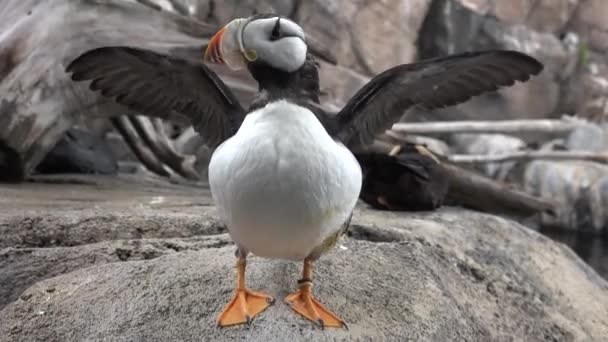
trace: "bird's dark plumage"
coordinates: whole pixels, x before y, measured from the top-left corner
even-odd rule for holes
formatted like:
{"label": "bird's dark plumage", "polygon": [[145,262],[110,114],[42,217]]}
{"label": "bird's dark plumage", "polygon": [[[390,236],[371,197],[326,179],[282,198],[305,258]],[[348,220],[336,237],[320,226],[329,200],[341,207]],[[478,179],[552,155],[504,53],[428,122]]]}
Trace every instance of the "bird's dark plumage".
{"label": "bird's dark plumage", "polygon": [[408,144],[403,146],[399,154],[394,156],[372,151],[354,153],[364,172],[364,179],[361,191],[360,198],[376,209],[413,211],[422,210],[433,210],[442,205],[447,193],[449,186],[446,173],[441,165],[431,156],[420,153],[414,145]]}
{"label": "bird's dark plumage", "polygon": [[461,54],[427,60],[416,63],[400,65],[387,70],[375,77],[353,96],[336,118],[338,131],[333,133],[348,147],[372,143],[373,137],[399,118],[408,107],[415,106],[431,109],[441,108],[465,102],[473,96],[496,90],[500,87],[513,85],[515,81],[527,81],[530,76],[540,73],[543,68],[542,64],[530,56],[514,51],[487,51]]}
{"label": "bird's dark plumage", "polygon": [[67,71],[72,73],[72,79],[76,81],[91,80],[90,90],[100,90],[102,95],[114,98],[116,102],[144,115],[165,118],[174,112],[189,118],[195,128],[201,135],[206,143],[212,146],[216,146],[234,134],[238,130],[246,112],[231,91],[214,72],[202,64],[168,56],[148,50],[126,47],[104,47],[88,51],[77,58],[67,67]]}

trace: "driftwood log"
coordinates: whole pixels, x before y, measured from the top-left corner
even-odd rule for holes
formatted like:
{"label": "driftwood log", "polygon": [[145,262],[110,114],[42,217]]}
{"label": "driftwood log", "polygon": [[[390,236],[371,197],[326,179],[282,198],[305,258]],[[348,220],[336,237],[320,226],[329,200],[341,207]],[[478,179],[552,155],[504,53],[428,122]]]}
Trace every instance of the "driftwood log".
{"label": "driftwood log", "polygon": [[491,155],[450,155],[446,156],[446,159],[453,163],[464,164],[474,164],[497,163],[516,161],[549,160],[559,161],[570,160],[583,160],[606,164],[608,163],[608,153],[602,153],[586,151],[517,151],[513,152]]}
{"label": "driftwood log", "polygon": [[66,65],[83,51],[100,46],[130,44],[169,53],[190,55],[193,59],[199,56],[206,41],[201,37],[209,37],[217,28],[178,15],[158,11],[140,4],[114,0],[5,0],[0,3],[0,92],[0,152],[4,161],[0,166],[0,179],[19,180],[29,173],[67,130],[84,116],[107,116],[127,114],[125,109],[97,96],[82,96],[84,92],[89,92],[86,85],[71,82],[64,70]]}
{"label": "driftwood log", "polygon": [[585,121],[567,117],[560,119],[511,120],[497,121],[463,121],[447,122],[443,121],[439,122],[403,123],[395,123],[387,133],[392,136],[397,137],[401,134],[430,135],[459,134],[463,133],[490,134],[494,133],[499,134],[518,135],[524,133],[546,133],[559,135],[563,135],[568,133],[585,123]]}
{"label": "driftwood log", "polygon": [[552,215],[560,204],[548,199],[536,197],[514,186],[495,181],[478,173],[453,164],[444,162],[442,165],[447,172],[450,185],[446,203],[451,204],[455,204],[474,209],[490,213],[507,215],[522,218],[526,218],[537,214],[546,213]]}
{"label": "driftwood log", "polygon": [[[29,174],[61,137],[67,129],[89,118],[100,116],[109,117],[135,114],[88,90],[87,85],[71,82],[65,72],[66,65],[84,51],[101,46],[126,45],[141,47],[190,59],[200,59],[207,41],[218,29],[217,24],[211,25],[180,14],[162,11],[151,1],[138,2],[123,0],[2,0],[0,7],[0,180],[21,180]],[[182,162],[184,158],[163,143],[164,137],[152,138],[159,133],[149,118],[113,120],[133,148],[139,147],[136,153],[147,167],[163,175],[167,167],[188,178],[194,178],[190,169]],[[244,104],[249,103],[257,87],[247,72],[229,73],[221,67],[213,67]],[[311,52],[330,62],[336,61],[329,51],[315,43],[315,39],[310,37]]]}

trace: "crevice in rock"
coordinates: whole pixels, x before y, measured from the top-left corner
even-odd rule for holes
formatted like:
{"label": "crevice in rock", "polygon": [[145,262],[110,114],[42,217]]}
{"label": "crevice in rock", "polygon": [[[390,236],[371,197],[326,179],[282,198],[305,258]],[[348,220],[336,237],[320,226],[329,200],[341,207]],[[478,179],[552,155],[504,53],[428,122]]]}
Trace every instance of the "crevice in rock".
{"label": "crevice in rock", "polygon": [[125,241],[125,245],[115,249],[114,254],[122,261],[145,260],[150,260],[169,254],[195,250],[221,248],[226,246],[233,245],[233,241],[218,239],[205,239],[199,243],[189,243],[185,244],[171,241],[165,241],[157,242],[143,239],[145,240],[131,240]]}
{"label": "crevice in rock", "polygon": [[384,228],[372,227],[354,224],[351,224],[346,234],[348,236],[354,239],[372,242],[385,242],[383,243],[400,242],[404,240],[403,233],[393,230]]}
{"label": "crevice in rock", "polygon": [[[0,139],[0,182],[17,182],[22,180],[24,175],[24,170],[21,168],[22,164],[18,153],[12,149],[4,142]],[[3,115],[0,109],[0,116]]]}
{"label": "crevice in rock", "polygon": [[460,272],[464,275],[473,278],[474,282],[479,283],[477,282],[481,282],[485,280],[486,276],[483,271],[475,266],[469,264],[463,261],[457,262],[457,266]]}
{"label": "crevice in rock", "polygon": [[108,215],[84,217],[68,223],[64,217],[23,217],[6,220],[0,223],[0,248],[11,247],[35,247],[39,248],[54,247],[69,247],[107,241],[129,239],[180,238],[184,238],[196,236],[211,236],[223,234],[227,232],[225,225],[211,216],[201,217],[200,221],[183,217],[177,217],[173,218],[148,216],[136,217],[130,217],[126,215]]}
{"label": "crevice in rock", "polygon": [[132,254],[130,249],[118,248],[115,251],[115,253],[119,259],[119,260],[124,261],[128,261]]}
{"label": "crevice in rock", "polygon": [[166,242],[165,244],[164,242],[164,247],[171,249],[177,252],[178,252],[183,249],[179,246],[175,244],[170,242]]}

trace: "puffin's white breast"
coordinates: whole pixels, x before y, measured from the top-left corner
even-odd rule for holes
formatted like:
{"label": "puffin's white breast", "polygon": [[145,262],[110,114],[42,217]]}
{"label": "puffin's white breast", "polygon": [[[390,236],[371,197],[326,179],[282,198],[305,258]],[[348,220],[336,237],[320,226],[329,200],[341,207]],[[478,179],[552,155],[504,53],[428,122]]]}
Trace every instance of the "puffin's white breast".
{"label": "puffin's white breast", "polygon": [[327,237],[340,228],[355,206],[361,187],[361,169],[355,158],[348,149],[331,138],[311,111],[286,101],[277,101],[248,115],[236,135],[222,144],[213,155],[209,167],[209,180],[212,194],[221,216],[225,220],[231,236],[240,248],[260,256],[267,257],[300,260],[304,258]]}

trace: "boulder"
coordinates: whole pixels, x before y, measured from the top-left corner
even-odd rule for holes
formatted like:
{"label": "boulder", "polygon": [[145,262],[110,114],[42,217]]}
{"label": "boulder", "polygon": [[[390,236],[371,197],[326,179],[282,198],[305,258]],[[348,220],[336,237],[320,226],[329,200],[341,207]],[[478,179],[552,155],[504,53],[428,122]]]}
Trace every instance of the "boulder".
{"label": "boulder", "polygon": [[608,176],[608,166],[596,163],[583,161],[565,161],[561,162],[549,161],[533,161],[526,166],[523,183],[526,190],[536,196],[553,199],[563,204],[556,210],[555,215],[543,214],[541,218],[542,224],[548,227],[570,230],[588,231],[600,234],[607,232],[608,227],[603,223],[608,222],[608,214],[603,206],[608,195],[604,192],[608,190],[605,184],[605,180]]}
{"label": "boulder", "polygon": [[608,208],[608,174],[595,181],[588,191],[587,201],[589,202],[589,206],[591,218],[591,227],[597,232],[603,232],[608,235],[608,216],[606,213],[606,208]]}
{"label": "boulder", "polygon": [[[526,148],[526,143],[521,139],[517,137],[501,134],[457,134],[451,137],[450,142],[456,153],[466,154],[489,155],[501,154],[523,150]],[[487,176],[500,181],[511,179],[517,180],[518,176],[511,173],[516,173],[520,164],[516,162],[507,162],[503,163],[487,163],[476,166],[476,168],[483,172]]]}
{"label": "boulder", "polygon": [[575,30],[581,34],[591,49],[603,52],[608,52],[608,23],[605,18],[608,17],[608,3],[603,0],[588,0],[584,1],[584,5],[578,7],[571,21],[571,29]]}
{"label": "boulder", "polygon": [[[468,51],[495,49],[507,49],[521,51],[536,57],[546,65],[543,73],[526,83],[473,99],[464,104],[456,107],[456,111],[471,112],[470,116],[491,119],[529,118],[544,117],[557,111],[560,98],[560,80],[568,77],[572,71],[570,65],[576,60],[577,54],[570,51],[553,33],[537,31],[525,25],[523,21],[527,13],[531,11],[531,1],[438,0],[433,2],[419,34],[418,44],[420,58],[428,58]],[[455,112],[450,107],[443,112]]]}
{"label": "boulder", "polygon": [[105,174],[112,175],[118,173],[118,164],[112,152],[103,138],[91,132],[82,129],[70,128],[65,134],[46,156],[36,168],[38,173],[46,174],[69,173],[100,174]]}
{"label": "boulder", "polygon": [[[534,161],[525,165],[525,169],[523,182],[526,189],[537,196],[556,199],[565,205],[557,210],[557,216],[543,215],[542,220],[545,225],[573,230],[588,231],[593,233],[604,234],[608,231],[608,216],[606,209],[608,202],[608,167],[597,163],[580,161]],[[608,136],[606,127],[589,123],[586,123],[572,131],[562,142],[556,141],[546,144],[544,150],[558,149],[578,151],[602,152],[608,150]]]}
{"label": "boulder", "polygon": [[524,0],[456,0],[456,2],[472,10],[485,15],[490,15],[509,25],[526,25],[535,30],[543,32],[559,32],[564,29],[569,20],[577,9],[580,0],[540,0],[536,1]]}
{"label": "boulder", "polygon": [[[343,238],[335,249],[316,263],[314,288],[319,299],[345,319],[350,329],[319,329],[291,311],[280,299],[295,289],[302,267],[296,263],[251,257],[247,274],[249,287],[277,296],[279,300],[247,326],[220,329],[214,325],[218,314],[229,299],[234,287],[234,248],[224,230],[218,227],[208,193],[177,185],[156,186],[156,182],[88,176],[81,184],[64,184],[59,194],[53,184],[42,183],[0,186],[0,219],[2,250],[0,254],[1,292],[5,305],[0,312],[0,341],[101,340],[226,340],[243,339],[261,341],[310,340],[494,340],[575,341],[600,340],[608,334],[608,285],[568,248],[507,219],[455,208],[445,208],[436,212],[411,214],[373,211],[360,204],[355,212],[348,237]],[[56,242],[43,244],[14,237],[27,236],[28,232]]]}
{"label": "boulder", "polygon": [[567,137],[565,141],[565,145],[569,150],[599,152],[608,151],[608,129],[598,125],[590,124],[584,124],[572,131]]}
{"label": "boulder", "polygon": [[572,97],[575,97],[576,112],[581,117],[597,122],[606,122],[608,115],[608,63],[604,54],[600,54],[590,53],[590,58],[586,65],[580,69],[582,69],[578,76],[571,85],[573,92]]}
{"label": "boulder", "polygon": [[147,260],[156,258],[163,255],[188,250],[196,250],[204,248],[211,248],[231,244],[227,234],[188,238],[142,239],[134,240],[115,240],[83,245],[76,247],[59,247],[47,248],[25,247],[17,248],[11,247],[0,250],[0,269],[3,275],[0,279],[0,309],[10,302],[15,301],[24,290],[41,280],[90,266],[132,260]]}
{"label": "boulder", "polygon": [[417,56],[416,41],[418,37],[418,32],[431,2],[430,0],[402,0],[389,2],[381,1],[374,1],[314,0],[301,2],[295,17],[307,33],[320,40],[324,46],[332,47],[336,54],[339,65],[341,65],[368,76],[375,75],[393,66],[414,61]]}

